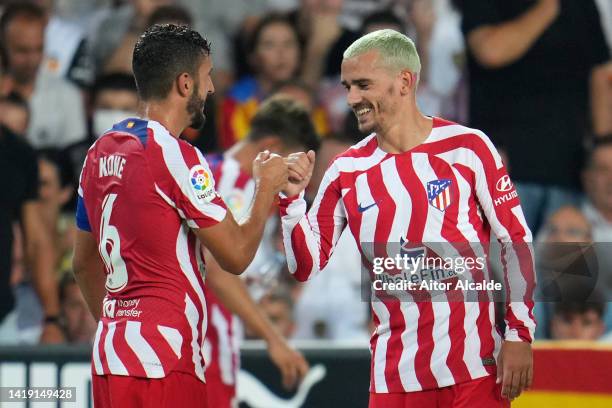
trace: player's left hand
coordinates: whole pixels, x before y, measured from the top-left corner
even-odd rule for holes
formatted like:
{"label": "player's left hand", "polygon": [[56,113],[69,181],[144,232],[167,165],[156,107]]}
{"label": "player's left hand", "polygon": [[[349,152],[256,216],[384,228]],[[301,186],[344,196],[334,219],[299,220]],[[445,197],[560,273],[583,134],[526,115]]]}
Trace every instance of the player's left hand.
{"label": "player's left hand", "polygon": [[533,360],[531,344],[527,342],[517,341],[504,341],[498,358],[497,371],[497,383],[502,383],[502,397],[512,400],[518,397],[523,390],[527,390],[531,387],[533,378]]}
{"label": "player's left hand", "polygon": [[289,182],[283,192],[288,197],[292,197],[301,193],[307,186],[311,178],[313,172],[315,160],[315,152],[310,149],[307,153],[301,152],[291,154],[285,158],[285,162],[287,163],[289,172]]}
{"label": "player's left hand", "polygon": [[268,351],[271,361],[277,366],[281,373],[283,385],[286,389],[294,388],[309,370],[309,365],[301,353],[290,347],[284,339],[280,339],[268,344]]}

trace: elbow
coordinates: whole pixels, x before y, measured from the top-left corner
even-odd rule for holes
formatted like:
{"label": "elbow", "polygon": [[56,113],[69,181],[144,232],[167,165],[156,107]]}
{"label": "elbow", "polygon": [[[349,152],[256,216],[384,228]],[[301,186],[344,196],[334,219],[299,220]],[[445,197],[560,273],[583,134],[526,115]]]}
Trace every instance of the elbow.
{"label": "elbow", "polygon": [[242,257],[238,257],[234,259],[227,259],[223,261],[218,261],[222,269],[234,275],[241,275],[246,269],[250,263]]}
{"label": "elbow", "polygon": [[474,49],[473,54],[477,62],[483,67],[489,69],[498,69],[506,66],[509,62],[505,57],[504,59],[503,49],[499,49],[490,45],[483,45],[478,49]]}

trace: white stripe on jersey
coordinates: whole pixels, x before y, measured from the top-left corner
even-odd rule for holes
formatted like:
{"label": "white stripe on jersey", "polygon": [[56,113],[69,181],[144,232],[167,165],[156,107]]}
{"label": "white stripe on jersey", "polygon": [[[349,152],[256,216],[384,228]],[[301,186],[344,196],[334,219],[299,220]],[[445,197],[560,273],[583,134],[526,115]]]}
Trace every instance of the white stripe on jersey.
{"label": "white stripe on jersey", "polygon": [[[480,303],[476,302],[464,302],[465,314],[463,325],[466,336],[464,347],[463,359],[472,378],[479,378],[487,375],[486,369],[484,367],[480,355],[481,340],[478,332],[477,319],[480,314]],[[493,338],[500,338],[496,330]]]}
{"label": "white stripe on jersey", "polygon": [[160,360],[151,346],[142,335],[140,331],[141,327],[141,322],[128,320],[126,323],[125,332],[125,339],[128,345],[137,357],[146,373],[148,378],[163,378],[165,374]]}
{"label": "white stripe on jersey", "polygon": [[116,327],[117,322],[109,322],[107,326],[108,330],[105,338],[104,347],[106,358],[111,374],[120,375],[128,375],[128,371],[127,369],[119,358],[115,351],[113,343],[113,339]]}
{"label": "white stripe on jersey", "polygon": [[434,345],[430,361],[430,369],[440,387],[454,384],[454,378],[452,373],[446,363],[447,356],[449,355],[451,343],[449,335],[450,304],[446,301],[431,300],[434,321],[433,328],[433,333]]}
{"label": "white stripe on jersey", "polygon": [[171,206],[175,209],[176,209],[179,215],[187,224],[190,228],[198,228],[198,225],[192,220],[187,218],[183,211],[179,208],[177,207],[175,202],[162,191],[157,184],[158,183],[155,183],[155,187],[156,191],[162,198],[165,201]]}
{"label": "white stripe on jersey", "polygon": [[231,342],[228,334],[229,326],[225,316],[220,311],[217,305],[213,304],[211,312],[211,324],[215,326],[218,338],[218,361],[222,380],[224,384],[230,385],[235,383],[233,365],[233,359],[231,347]]}
{"label": "white stripe on jersey", "polygon": [[185,313],[189,325],[191,329],[192,337],[191,341],[192,351],[192,358],[195,368],[195,373],[198,378],[204,382],[204,369],[201,363],[201,348],[197,341],[198,335],[198,324],[200,316],[197,308],[193,302],[187,294],[185,294]]}
{"label": "white stripe on jersey", "polygon": [[418,327],[413,323],[418,321],[420,314],[419,308],[412,302],[400,301],[400,308],[405,324],[405,328],[401,335],[402,345],[403,347],[398,366],[398,370],[400,374],[401,383],[405,390],[421,390],[422,388],[416,375],[415,359],[418,349]]}
{"label": "white stripe on jersey", "polygon": [[181,357],[181,351],[183,339],[179,331],[174,328],[161,325],[158,325],[157,328],[160,333],[164,338],[167,342],[173,351],[180,360]]}
{"label": "white stripe on jersey", "polygon": [[103,330],[103,325],[102,321],[99,321],[98,324],[94,339],[93,348],[93,359],[95,371],[97,375],[103,375],[104,373],[99,351],[99,345],[101,334]]}
{"label": "white stripe on jersey", "polygon": [[[202,203],[197,200],[194,192],[187,183],[190,178],[189,169],[181,152],[178,140],[171,136],[166,129],[155,121],[148,121],[148,127],[153,130],[154,141],[161,147],[164,162],[169,172],[182,192],[184,196],[188,198],[194,208],[198,209],[201,213],[219,222],[223,220],[226,214],[226,210],[222,207],[212,202]],[[210,170],[205,160],[200,159],[200,163],[210,174]]]}
{"label": "white stripe on jersey", "polygon": [[374,355],[372,356],[373,362],[373,370],[372,377],[375,383],[375,389],[379,392],[388,392],[385,375],[385,371],[387,359],[387,344],[391,335],[391,331],[389,326],[390,318],[386,305],[372,293],[372,309],[377,318],[380,323],[376,329],[378,336],[375,346]]}

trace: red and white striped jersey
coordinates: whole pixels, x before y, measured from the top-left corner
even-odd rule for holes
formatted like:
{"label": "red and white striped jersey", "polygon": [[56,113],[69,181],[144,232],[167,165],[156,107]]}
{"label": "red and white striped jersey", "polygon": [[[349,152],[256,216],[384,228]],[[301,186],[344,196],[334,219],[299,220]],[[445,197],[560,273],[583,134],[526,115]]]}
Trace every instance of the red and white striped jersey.
{"label": "red and white striped jersey", "polygon": [[[236,316],[219,300],[212,290],[208,286],[205,290],[208,309],[208,320],[209,324],[205,344],[205,352],[207,356],[206,374],[208,378],[217,377],[224,385],[235,385],[238,371],[240,367],[240,344],[243,338],[244,329],[241,320]],[[239,162],[230,155],[210,155],[206,157],[216,183],[216,189],[236,219],[241,219],[247,212],[254,197],[255,189],[255,182],[251,175],[241,169]],[[276,271],[269,266],[274,254],[274,245],[273,236],[277,223],[273,216],[267,224],[262,240],[253,261],[242,274],[252,296],[256,300],[269,289],[267,283],[275,279]]]}
{"label": "red and white striped jersey", "polygon": [[[206,374],[208,378],[216,378],[219,382],[229,386],[235,385],[237,375],[240,365],[240,343],[243,337],[243,330],[241,321],[220,301],[212,290],[208,286],[205,290],[208,308],[208,318],[209,324],[205,344],[205,352],[207,356]],[[246,212],[253,198],[255,190],[255,182],[250,175],[241,170],[239,163],[230,156],[216,155],[207,156],[213,176],[217,183],[217,191],[221,195],[236,219],[240,219]]]}
{"label": "red and white striped jersey", "polygon": [[174,137],[159,122],[137,119],[127,119],[115,126],[94,143],[87,155],[80,178],[77,218],[79,228],[92,232],[98,242],[100,255],[105,264],[107,276],[106,283],[107,294],[102,305],[102,313],[93,347],[93,373],[153,378],[162,378],[172,371],[186,372],[204,381],[204,362],[203,346],[207,324],[207,312],[204,291],[204,265],[201,245],[192,229],[210,227],[222,221],[227,213],[225,204],[216,192],[213,176],[204,157],[196,148]]}
{"label": "red and white striped jersey", "polygon": [[[333,160],[324,177],[312,206],[307,215],[305,201],[298,197],[281,199],[283,237],[290,271],[300,281],[308,280],[324,268],[342,231],[348,225],[358,245],[364,263],[372,263],[373,253],[363,244],[368,243],[489,243],[491,230],[500,242],[531,242],[531,234],[526,224],[519,201],[499,155],[487,136],[481,132],[434,117],[432,131],[423,143],[402,154],[389,154],[379,148],[375,133],[369,136]],[[492,374],[501,338],[495,326],[494,304],[488,301],[472,302],[428,301],[411,302],[373,296],[371,306],[376,329],[371,338],[372,365],[370,392],[385,393],[407,392],[439,388]],[[532,312],[533,302],[523,297],[521,302],[507,302],[505,340],[532,341],[535,324]],[[520,263],[520,273],[510,276],[509,289],[526,291],[533,288],[534,275],[532,253],[529,249],[527,259]]]}

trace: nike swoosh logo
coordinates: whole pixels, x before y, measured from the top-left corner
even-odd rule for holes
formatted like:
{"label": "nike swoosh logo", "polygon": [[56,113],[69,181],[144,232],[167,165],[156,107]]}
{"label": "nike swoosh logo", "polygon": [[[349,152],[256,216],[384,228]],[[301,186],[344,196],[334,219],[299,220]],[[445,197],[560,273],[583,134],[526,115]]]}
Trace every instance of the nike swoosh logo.
{"label": "nike swoosh logo", "polygon": [[377,202],[374,202],[374,203],[365,207],[362,207],[360,203],[358,206],[358,210],[361,214],[362,213],[371,208],[377,205]]}

